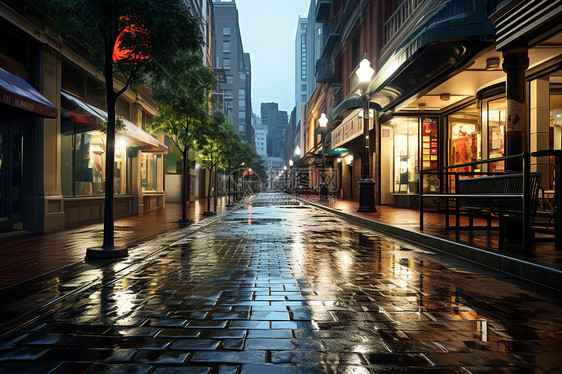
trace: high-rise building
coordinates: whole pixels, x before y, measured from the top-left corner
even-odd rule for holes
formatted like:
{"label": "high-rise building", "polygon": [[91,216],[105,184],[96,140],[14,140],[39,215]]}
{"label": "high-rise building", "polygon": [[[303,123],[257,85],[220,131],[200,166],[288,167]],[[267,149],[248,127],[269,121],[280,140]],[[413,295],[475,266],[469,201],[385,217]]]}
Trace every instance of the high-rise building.
{"label": "high-rise building", "polygon": [[212,66],[212,23],[213,5],[212,0],[184,0],[185,3],[190,10],[192,15],[200,19],[200,31],[204,38],[204,42],[201,46],[201,50],[205,66]]}
{"label": "high-rise building", "polygon": [[215,69],[223,74],[224,79],[218,82],[216,95],[222,98],[225,113],[229,119],[231,118],[236,130],[245,141],[253,145],[251,122],[252,115],[251,94],[251,62],[249,53],[244,52],[239,23],[238,12],[235,0],[213,0],[214,12],[214,30],[213,65]]}
{"label": "high-rise building", "polygon": [[308,84],[310,68],[308,57],[308,50],[307,46],[308,38],[308,19],[300,17],[299,18],[295,40],[295,100],[296,116],[297,122],[300,120],[301,112],[304,112],[304,107],[308,100]]}
{"label": "high-rise building", "polygon": [[307,99],[310,99],[316,88],[316,64],[318,60],[322,55],[324,43],[323,34],[323,24],[316,22],[316,0],[311,0],[309,10],[307,21],[307,63],[308,67],[307,76]]}
{"label": "high-rise building", "polygon": [[268,136],[267,149],[268,157],[283,157],[283,134],[288,124],[288,116],[286,111],[279,111],[278,104],[271,102],[270,103],[261,103],[261,115],[262,125],[268,129]]}

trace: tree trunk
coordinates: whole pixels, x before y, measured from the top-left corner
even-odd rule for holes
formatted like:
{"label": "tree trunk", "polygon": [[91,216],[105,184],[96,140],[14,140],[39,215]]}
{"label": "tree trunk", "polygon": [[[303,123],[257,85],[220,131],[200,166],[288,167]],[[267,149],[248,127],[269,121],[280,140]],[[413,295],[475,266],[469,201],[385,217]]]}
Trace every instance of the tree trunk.
{"label": "tree trunk", "polygon": [[211,166],[209,169],[209,180],[208,184],[207,203],[207,212],[210,212],[210,207],[211,191],[212,173],[212,160],[211,162]]}
{"label": "tree trunk", "polygon": [[112,73],[113,63],[112,58],[113,46],[105,45],[105,76],[108,120],[107,121],[106,144],[106,159],[105,168],[106,172],[105,189],[104,216],[104,227],[103,248],[109,248],[114,247],[114,211],[113,207],[114,195],[114,169],[115,147],[115,105],[117,97],[114,91],[113,82],[113,71]]}
{"label": "tree trunk", "polygon": [[217,205],[218,187],[218,172],[217,165],[215,165],[215,172],[214,195],[214,211],[216,214],[217,210]]}
{"label": "tree trunk", "polygon": [[184,145],[183,156],[183,168],[182,172],[183,176],[182,195],[182,218],[181,222],[187,222],[187,205],[189,204],[190,196],[190,165],[188,157],[189,155],[189,146],[188,135],[189,123],[190,122],[186,121],[185,132],[185,137],[186,141]]}
{"label": "tree trunk", "polygon": [[182,217],[181,222],[187,222],[187,201],[188,197],[186,184],[189,184],[188,175],[188,162],[187,158],[188,156],[188,152],[187,147],[185,147],[183,153],[182,181],[181,201],[182,203]]}

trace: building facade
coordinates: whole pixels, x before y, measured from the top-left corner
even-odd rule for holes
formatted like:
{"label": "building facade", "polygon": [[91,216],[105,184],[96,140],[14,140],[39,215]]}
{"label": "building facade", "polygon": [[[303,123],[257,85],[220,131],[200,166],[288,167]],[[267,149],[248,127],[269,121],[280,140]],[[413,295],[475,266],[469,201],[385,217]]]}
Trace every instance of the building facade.
{"label": "building facade", "polygon": [[217,89],[217,95],[221,96],[225,112],[244,141],[253,144],[251,123],[252,119],[251,90],[251,64],[250,55],[244,52],[240,30],[238,12],[235,1],[214,0],[214,35],[215,39],[214,46],[214,67],[224,73],[224,81],[219,81]]}
{"label": "building facade", "polygon": [[[213,10],[213,0],[184,0],[185,4],[190,10],[192,15],[200,20],[199,28],[204,40],[201,46],[201,52],[203,60],[203,64],[209,68],[213,68],[212,52],[214,47]],[[181,151],[177,150],[173,142],[166,137],[164,140],[165,145],[169,148],[168,154],[164,156],[164,184],[166,188],[166,201],[173,203],[181,203],[182,171],[183,164]],[[190,192],[189,201],[193,201],[207,196],[207,184],[212,180],[210,171],[204,168],[200,164],[196,162],[196,151],[189,151],[189,176]],[[213,93],[214,98],[221,104],[222,96],[218,97]]]}
{"label": "building facade", "polygon": [[[526,152],[560,149],[560,85],[562,48],[560,31],[562,4],[557,0],[543,7],[536,1],[504,1],[482,0],[471,2],[456,0],[357,1],[321,1],[316,10],[316,20],[324,24],[324,48],[317,66],[317,89],[307,105],[305,142],[307,155],[300,163],[313,166],[320,156],[320,138],[315,131],[320,113],[325,112],[329,119],[327,141],[329,167],[339,173],[333,193],[347,199],[357,199],[363,150],[363,120],[362,97],[368,96],[370,111],[368,130],[370,171],[376,182],[376,203],[418,208],[420,184],[424,192],[435,192],[451,181],[433,176],[420,182],[420,170],[462,164]],[[531,158],[531,170],[540,172],[542,189],[552,190],[554,179],[552,158]],[[365,54],[375,72],[366,88],[360,86],[355,72]],[[467,172],[508,172],[517,170],[503,161],[467,167]],[[516,27],[509,26],[514,17],[529,20]]]}
{"label": "building facade", "polygon": [[305,107],[308,100],[310,70],[311,66],[310,63],[308,43],[309,39],[308,23],[308,19],[299,17],[295,40],[295,102],[296,116],[300,121],[301,113],[305,112],[306,108]]}
{"label": "building facade", "polygon": [[283,135],[288,123],[287,111],[279,111],[278,104],[270,102],[272,103],[261,103],[261,119],[262,125],[268,129],[268,143],[267,145],[268,157],[283,158]]}
{"label": "building facade", "polygon": [[[62,42],[44,27],[43,16],[40,12],[20,1],[1,1],[0,6],[0,31],[2,35],[0,46],[0,84],[2,93],[0,101],[0,231],[26,230],[40,232],[58,229],[74,224],[99,220],[103,217],[105,170],[105,143],[104,124],[107,120],[102,76],[88,60],[84,49],[72,39]],[[116,134],[114,211],[116,216],[137,214],[164,207],[163,156],[168,150],[164,144],[143,130],[156,113],[157,105],[151,98],[149,90],[142,87],[137,90],[126,90],[116,103],[116,112],[125,127]],[[116,79],[115,86],[119,90],[124,85]]]}

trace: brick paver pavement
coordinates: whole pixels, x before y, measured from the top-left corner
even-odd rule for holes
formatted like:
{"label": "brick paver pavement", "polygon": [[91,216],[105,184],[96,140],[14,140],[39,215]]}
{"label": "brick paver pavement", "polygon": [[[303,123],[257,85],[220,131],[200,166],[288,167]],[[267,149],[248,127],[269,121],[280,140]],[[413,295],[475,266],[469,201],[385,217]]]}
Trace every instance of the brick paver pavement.
{"label": "brick paver pavement", "polygon": [[[52,232],[41,234],[0,238],[0,290],[73,264],[83,261],[88,247],[102,246],[103,234],[103,222],[80,225]],[[131,247],[153,236],[178,228],[178,222],[181,218],[181,204],[173,203],[168,203],[165,208],[145,213],[141,215],[121,217],[115,220],[115,245]],[[190,203],[187,212],[187,219],[197,223],[202,217],[206,209],[207,199],[201,199]],[[225,211],[226,198],[218,198],[217,213]]]}
{"label": "brick paver pavement", "polygon": [[2,292],[0,336],[0,372],[5,373],[317,373],[536,373],[559,372],[562,365],[562,302],[557,293],[457,260],[453,260],[345,222],[324,211],[287,201],[279,202],[280,195],[262,194],[250,204],[209,223],[142,244],[125,260],[108,264],[83,264],[77,273],[54,277],[14,292]]}

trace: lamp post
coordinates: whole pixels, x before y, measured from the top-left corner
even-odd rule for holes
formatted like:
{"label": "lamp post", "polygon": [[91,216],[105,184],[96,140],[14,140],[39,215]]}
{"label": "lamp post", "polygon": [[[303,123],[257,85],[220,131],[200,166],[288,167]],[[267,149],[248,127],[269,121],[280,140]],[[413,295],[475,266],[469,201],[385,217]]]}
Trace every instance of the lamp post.
{"label": "lamp post", "polygon": [[[297,145],[294,151],[294,154],[296,159],[297,165],[296,164],[297,168],[298,169],[298,166],[301,153],[300,147]],[[295,171],[295,195],[298,196],[299,196],[299,190],[300,186],[298,182],[298,170]]]}
{"label": "lamp post", "polygon": [[325,180],[326,167],[325,150],[325,138],[328,120],[325,113],[322,113],[318,121],[321,130],[322,152],[322,163],[321,182],[319,186],[319,195],[324,199],[328,194],[328,186]]}
{"label": "lamp post", "polygon": [[293,167],[294,163],[292,159],[290,161],[289,159],[290,174],[289,191],[289,193],[292,193],[293,179]]}
{"label": "lamp post", "polygon": [[287,179],[288,169],[286,165],[284,165],[283,168],[285,176],[284,189],[285,192],[287,192],[288,188],[287,183]]}
{"label": "lamp post", "polygon": [[369,99],[367,89],[374,71],[371,67],[365,53],[364,59],[360,62],[360,66],[356,72],[359,82],[362,87],[363,101],[363,140],[362,173],[362,178],[359,182],[359,206],[357,211],[362,212],[375,212],[375,181],[370,177],[369,146],[368,134],[369,128]]}

